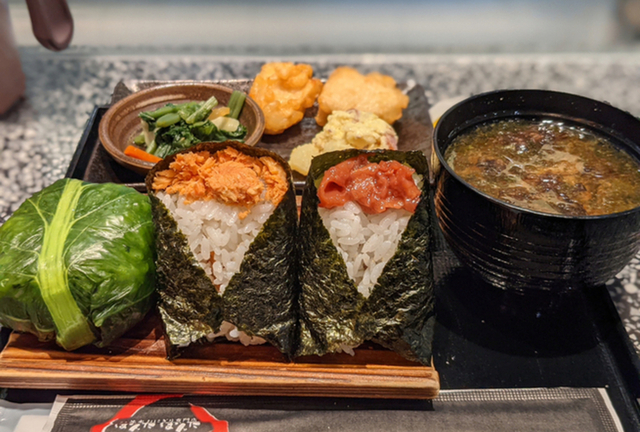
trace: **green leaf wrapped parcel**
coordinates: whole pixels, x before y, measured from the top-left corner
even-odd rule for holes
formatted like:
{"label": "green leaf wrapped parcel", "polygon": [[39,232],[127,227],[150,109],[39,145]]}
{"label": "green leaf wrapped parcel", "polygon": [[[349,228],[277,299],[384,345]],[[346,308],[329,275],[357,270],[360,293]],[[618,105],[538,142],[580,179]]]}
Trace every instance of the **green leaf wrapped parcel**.
{"label": "green leaf wrapped parcel", "polygon": [[66,350],[73,350],[92,343],[99,346],[106,346],[143,318],[155,301],[155,237],[149,198],[131,188],[114,184],[92,184],[73,179],[62,179],[32,196],[0,227],[0,324],[16,330],[33,333],[41,340],[53,339]]}
{"label": "green leaf wrapped parcel", "polygon": [[[422,152],[377,151],[348,150],[327,153],[314,158],[307,179],[302,202],[300,225],[300,344],[297,356],[319,355],[349,350],[367,341],[372,341],[395,351],[407,359],[431,366],[432,344],[435,321],[435,301],[432,256],[431,199],[430,201],[428,164]],[[385,160],[395,160],[411,167],[421,178],[421,191],[420,200],[403,233],[393,255],[385,265],[378,279],[367,297],[360,293],[353,279],[349,277],[344,259],[334,244],[318,210],[319,202],[317,191],[325,172],[331,167],[364,153],[369,154],[368,161],[376,163]]]}

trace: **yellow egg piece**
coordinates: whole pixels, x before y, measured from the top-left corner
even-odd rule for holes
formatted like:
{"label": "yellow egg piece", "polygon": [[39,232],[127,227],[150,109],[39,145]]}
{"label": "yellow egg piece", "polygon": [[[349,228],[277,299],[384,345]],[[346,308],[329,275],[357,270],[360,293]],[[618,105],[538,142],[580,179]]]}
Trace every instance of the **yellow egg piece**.
{"label": "yellow egg piece", "polygon": [[310,143],[299,146],[293,149],[289,163],[292,169],[305,175],[307,174],[313,157],[326,152],[349,149],[375,150],[380,149],[397,149],[397,135],[393,127],[373,113],[351,110],[346,111],[335,111],[329,116],[326,124],[321,132],[316,135]]}

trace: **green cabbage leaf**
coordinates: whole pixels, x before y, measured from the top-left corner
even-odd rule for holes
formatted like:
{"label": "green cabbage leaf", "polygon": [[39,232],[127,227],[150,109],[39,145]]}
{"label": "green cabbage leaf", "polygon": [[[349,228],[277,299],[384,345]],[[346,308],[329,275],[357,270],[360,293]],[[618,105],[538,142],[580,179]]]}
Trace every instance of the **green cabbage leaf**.
{"label": "green cabbage leaf", "polygon": [[62,179],[29,198],[0,228],[0,324],[20,331],[31,332],[41,340],[55,339],[59,345],[70,351],[91,343],[101,346],[106,346],[143,318],[154,302],[155,277],[155,236],[148,197],[128,187],[112,184],[92,184],[70,179]]}

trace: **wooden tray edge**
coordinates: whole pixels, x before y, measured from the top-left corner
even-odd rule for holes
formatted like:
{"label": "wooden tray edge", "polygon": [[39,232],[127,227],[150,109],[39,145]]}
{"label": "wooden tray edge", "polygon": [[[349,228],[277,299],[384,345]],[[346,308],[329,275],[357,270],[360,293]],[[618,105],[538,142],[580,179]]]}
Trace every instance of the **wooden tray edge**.
{"label": "wooden tray edge", "polygon": [[12,388],[118,391],[123,392],[160,392],[249,396],[352,397],[406,399],[431,399],[437,397],[440,388],[439,375],[432,367],[373,369],[371,375],[360,369],[353,371],[344,368],[318,367],[314,365],[298,364],[292,369],[285,366],[269,369],[254,369],[244,364],[211,366],[151,365],[139,365],[135,368],[91,362],[39,361],[26,361],[0,360],[0,386]]}

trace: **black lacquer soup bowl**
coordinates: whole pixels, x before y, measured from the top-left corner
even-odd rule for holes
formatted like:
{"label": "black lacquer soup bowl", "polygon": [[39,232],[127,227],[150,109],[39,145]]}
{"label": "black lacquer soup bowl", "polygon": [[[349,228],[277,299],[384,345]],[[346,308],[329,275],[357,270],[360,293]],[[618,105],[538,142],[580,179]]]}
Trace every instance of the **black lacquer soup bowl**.
{"label": "black lacquer soup bowl", "polygon": [[613,277],[628,264],[640,248],[640,207],[618,213],[596,216],[568,216],[543,213],[514,206],[477,190],[455,173],[444,158],[445,151],[455,137],[482,123],[517,117],[558,120],[589,129],[602,136],[636,159],[640,161],[640,120],[628,113],[604,103],[571,94],[538,90],[505,90],[482,94],[462,101],[444,114],[439,121],[435,130],[434,149],[438,160],[433,162],[436,181],[435,204],[439,224],[449,245],[458,258],[484,280],[501,288],[526,292],[533,290],[568,290],[602,284]]}

